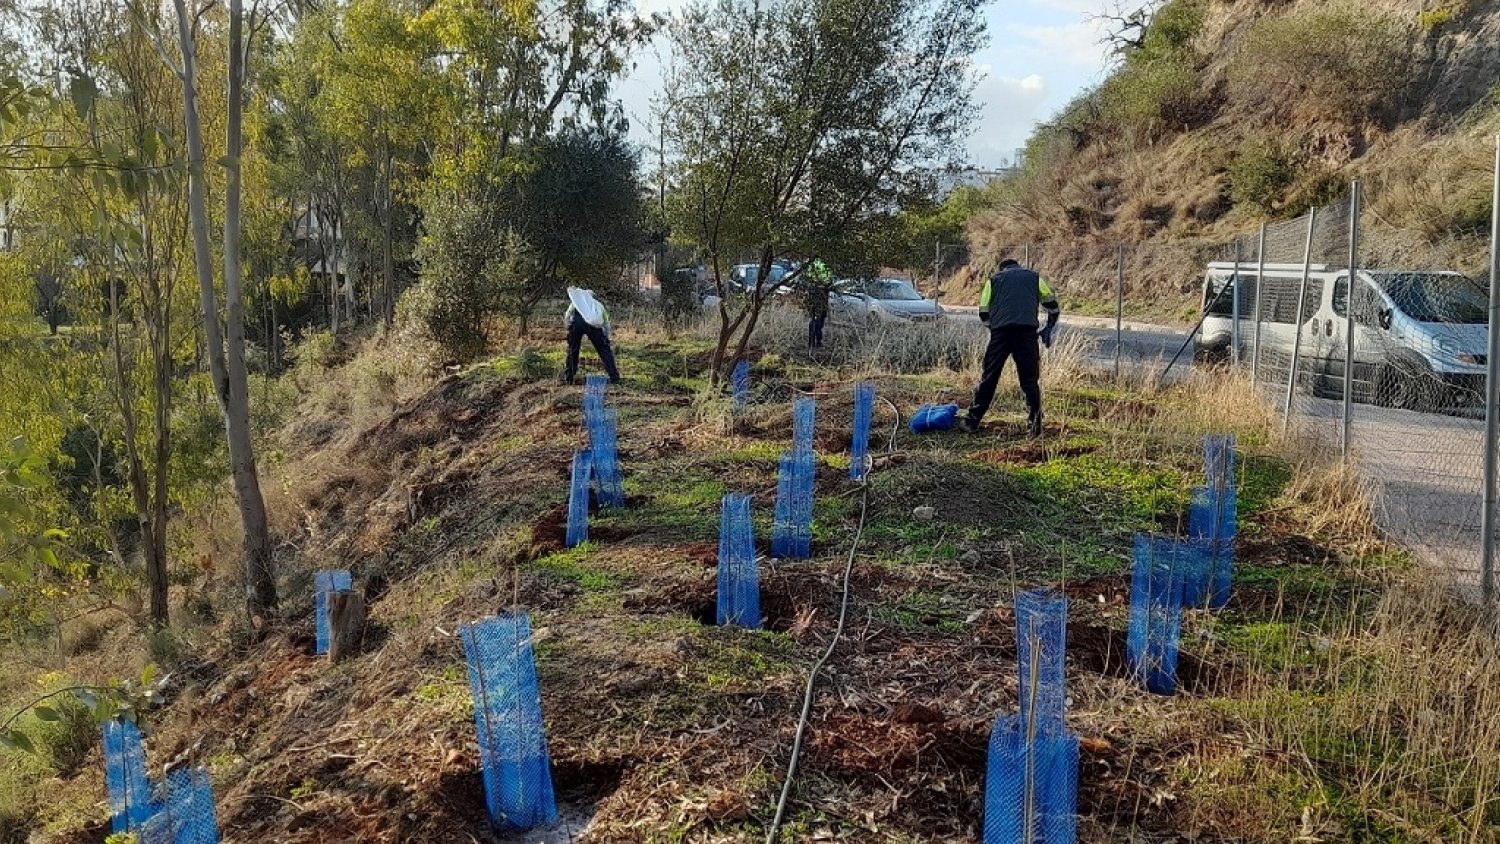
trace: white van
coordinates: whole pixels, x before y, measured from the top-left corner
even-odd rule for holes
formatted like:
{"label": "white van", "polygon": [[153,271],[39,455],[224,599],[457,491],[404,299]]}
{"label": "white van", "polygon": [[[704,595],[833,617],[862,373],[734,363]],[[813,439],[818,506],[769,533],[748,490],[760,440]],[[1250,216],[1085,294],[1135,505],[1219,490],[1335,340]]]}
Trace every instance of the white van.
{"label": "white van", "polygon": [[[1488,292],[1472,280],[1456,272],[1358,270],[1353,300],[1355,400],[1429,411],[1483,405],[1488,336]],[[1297,336],[1298,294],[1304,272],[1301,264],[1265,264],[1263,277],[1257,264],[1209,263],[1203,286],[1205,318],[1197,340],[1197,357],[1206,360],[1226,360],[1233,338],[1235,296],[1239,297],[1239,342],[1242,363],[1252,360],[1259,298],[1262,376],[1285,378]],[[1350,279],[1347,270],[1311,265],[1302,310],[1299,375],[1315,394],[1342,396]]]}

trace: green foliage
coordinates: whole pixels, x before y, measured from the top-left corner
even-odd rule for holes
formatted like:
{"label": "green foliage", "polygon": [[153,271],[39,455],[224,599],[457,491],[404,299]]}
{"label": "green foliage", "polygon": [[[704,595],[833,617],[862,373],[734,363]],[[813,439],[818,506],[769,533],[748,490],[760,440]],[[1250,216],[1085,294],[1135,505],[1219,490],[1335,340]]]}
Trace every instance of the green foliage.
{"label": "green foliage", "polygon": [[1169,54],[1156,59],[1127,62],[1122,69],[1103,84],[1098,93],[1106,120],[1117,125],[1153,129],[1184,125],[1192,122],[1201,85],[1199,73],[1188,58],[1175,54]]}
{"label": "green foliage", "polygon": [[1229,167],[1230,196],[1237,205],[1245,205],[1263,214],[1269,215],[1281,200],[1287,189],[1296,180],[1297,170],[1291,157],[1275,141],[1262,140],[1244,145]]}
{"label": "green foliage", "polygon": [[487,346],[486,322],[499,311],[506,293],[521,288],[524,282],[521,270],[530,248],[514,230],[496,230],[491,209],[456,197],[442,197],[428,205],[424,224],[428,232],[419,245],[417,255],[423,266],[422,283],[407,294],[403,303],[422,322],[428,335],[455,358],[466,361],[482,354]]}
{"label": "green foliage", "polygon": [[1456,16],[1455,9],[1447,4],[1430,9],[1421,10],[1418,16],[1418,23],[1424,32],[1431,35],[1439,29],[1453,20]]}
{"label": "green foliage", "polygon": [[1151,19],[1143,39],[1142,50],[1146,55],[1156,57],[1191,49],[1192,43],[1202,29],[1206,11],[1203,3],[1198,0],[1172,0],[1158,9]]}
{"label": "green foliage", "polygon": [[1232,92],[1245,103],[1327,116],[1355,123],[1377,118],[1399,105],[1412,72],[1413,58],[1409,25],[1397,17],[1348,2],[1300,5],[1287,12],[1262,18],[1247,35],[1228,69]]}

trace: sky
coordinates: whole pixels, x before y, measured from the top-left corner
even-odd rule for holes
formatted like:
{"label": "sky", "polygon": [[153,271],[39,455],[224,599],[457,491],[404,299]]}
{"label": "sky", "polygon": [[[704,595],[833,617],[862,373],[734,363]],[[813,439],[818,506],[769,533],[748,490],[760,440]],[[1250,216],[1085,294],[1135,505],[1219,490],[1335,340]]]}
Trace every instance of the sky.
{"label": "sky", "polygon": [[[974,96],[982,111],[968,144],[971,165],[988,170],[1009,165],[1038,122],[1046,121],[1083,89],[1102,80],[1108,60],[1108,49],[1104,43],[1105,28],[1090,17],[1112,8],[1108,0],[996,0],[987,11],[990,45],[975,56],[981,76]],[[660,36],[657,42],[636,55],[636,67],[617,89],[630,120],[633,139],[646,149],[654,148],[652,100],[658,90],[667,47]],[[685,4],[682,0],[637,0],[640,12],[669,12]]]}

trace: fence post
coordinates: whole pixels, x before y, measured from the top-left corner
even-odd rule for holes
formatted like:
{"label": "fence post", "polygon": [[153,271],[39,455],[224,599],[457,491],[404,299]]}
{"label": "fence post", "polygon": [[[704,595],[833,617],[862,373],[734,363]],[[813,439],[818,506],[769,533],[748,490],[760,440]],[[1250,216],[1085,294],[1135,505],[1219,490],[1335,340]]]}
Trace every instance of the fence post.
{"label": "fence post", "polygon": [[1117,248],[1117,274],[1116,329],[1115,333],[1116,345],[1114,351],[1114,369],[1115,381],[1119,383],[1121,376],[1121,365],[1123,341],[1123,294],[1125,251],[1124,246],[1120,244]]}
{"label": "fence post", "polygon": [[1257,257],[1257,272],[1255,290],[1255,324],[1253,338],[1254,347],[1252,351],[1252,382],[1258,384],[1261,352],[1262,306],[1262,296],[1265,260],[1267,224],[1263,222],[1260,227]]}
{"label": "fence post", "polygon": [[1483,599],[1487,604],[1494,599],[1495,523],[1497,456],[1497,435],[1500,431],[1500,388],[1497,375],[1500,371],[1500,315],[1500,135],[1497,135],[1492,210],[1489,322],[1486,393],[1486,427],[1484,445],[1484,484],[1481,520],[1481,584]]}
{"label": "fence post", "polygon": [[1341,452],[1343,459],[1348,460],[1351,446],[1352,398],[1355,349],[1355,328],[1353,305],[1357,280],[1359,239],[1359,224],[1362,200],[1362,185],[1360,179],[1353,179],[1351,187],[1349,229],[1348,285],[1345,306],[1345,364],[1341,438]]}
{"label": "fence post", "polygon": [[1283,432],[1288,431],[1298,368],[1300,363],[1300,343],[1302,338],[1306,293],[1310,272],[1312,242],[1317,214],[1317,207],[1309,211],[1301,280],[1299,286],[1299,298],[1297,303],[1295,333],[1284,405]]}
{"label": "fence post", "polygon": [[1241,285],[1239,273],[1242,255],[1240,238],[1236,237],[1234,241],[1234,266],[1231,277],[1231,284],[1233,289],[1231,309],[1232,313],[1231,348],[1231,365],[1237,367],[1240,362],[1240,355],[1241,333],[1240,327],[1241,311],[1240,303],[1241,295]]}
{"label": "fence post", "polygon": [[1023,246],[1023,266],[1029,269],[1031,268],[1031,248],[1029,243]]}

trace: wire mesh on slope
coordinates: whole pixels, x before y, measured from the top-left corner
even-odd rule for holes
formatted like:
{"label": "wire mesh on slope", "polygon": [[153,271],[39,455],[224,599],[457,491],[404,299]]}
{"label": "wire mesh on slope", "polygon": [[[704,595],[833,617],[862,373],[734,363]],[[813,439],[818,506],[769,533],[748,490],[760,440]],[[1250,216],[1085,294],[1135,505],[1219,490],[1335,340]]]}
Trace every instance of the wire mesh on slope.
{"label": "wire mesh on slope", "polygon": [[1003,714],[996,719],[990,736],[985,784],[984,844],[1017,844],[1032,840],[1035,836],[1027,833],[1029,814],[1025,808],[1026,790],[1027,745],[1020,714]]}
{"label": "wire mesh on slope", "polygon": [[990,738],[985,785],[984,844],[1075,844],[1078,820],[1077,809],[1079,759],[1079,741],[1076,735],[1066,731],[1043,734],[1028,734],[1020,715],[1001,715],[996,721]]}
{"label": "wire mesh on slope", "polygon": [[1189,513],[1189,534],[1191,542],[1183,544],[1181,551],[1189,557],[1182,569],[1184,581],[1183,603],[1187,606],[1221,608],[1227,603],[1231,593],[1234,561],[1234,545],[1237,533],[1237,492],[1234,486],[1215,487],[1206,486],[1194,488]]}
{"label": "wire mesh on slope", "polygon": [[1182,543],[1168,538],[1137,536],[1135,541],[1130,620],[1127,641],[1127,662],[1134,677],[1154,694],[1170,695],[1175,691],[1177,659],[1182,617],[1182,586],[1178,567]]}
{"label": "wire mesh on slope", "polygon": [[751,516],[751,502],[748,495],[731,493],[722,498],[718,568],[717,623],[721,626],[735,626],[756,630],[761,626],[760,593]]}
{"label": "wire mesh on slope", "polygon": [[330,622],[328,610],[328,595],[334,592],[351,590],[352,586],[352,577],[348,570],[327,570],[317,572],[314,579],[315,599],[315,652],[320,655],[327,653],[330,643]]}
{"label": "wire mesh on slope", "polygon": [[531,626],[527,613],[498,615],[459,629],[466,655],[489,816],[493,825],[500,830],[526,830],[557,823],[558,815],[543,724],[539,686],[534,661]]}
{"label": "wire mesh on slope", "polygon": [[586,424],[605,408],[607,397],[608,381],[606,376],[601,374],[590,374],[585,377],[584,406],[584,412]]}
{"label": "wire mesh on slope", "polygon": [[210,777],[204,769],[182,767],[168,773],[158,796],[160,810],[140,829],[139,844],[216,844],[220,841]]}
{"label": "wire mesh on slope", "polygon": [[875,386],[873,382],[865,381],[856,385],[852,429],[850,471],[850,479],[856,481],[864,480],[869,470],[869,443],[871,431],[875,393]]}
{"label": "wire mesh on slope", "polygon": [[588,540],[588,525],[590,490],[593,462],[591,450],[585,449],[576,451],[572,459],[565,543],[566,547],[572,548]]}
{"label": "wire mesh on slope", "polygon": [[140,828],[157,810],[153,797],[153,790],[148,777],[142,738],[138,728],[133,722],[121,719],[108,721],[102,728],[107,792],[110,806],[112,832],[121,833]]}

